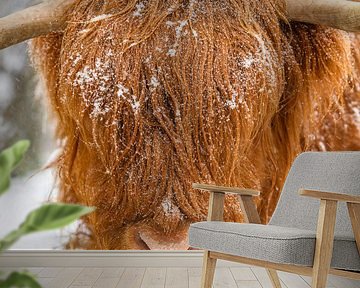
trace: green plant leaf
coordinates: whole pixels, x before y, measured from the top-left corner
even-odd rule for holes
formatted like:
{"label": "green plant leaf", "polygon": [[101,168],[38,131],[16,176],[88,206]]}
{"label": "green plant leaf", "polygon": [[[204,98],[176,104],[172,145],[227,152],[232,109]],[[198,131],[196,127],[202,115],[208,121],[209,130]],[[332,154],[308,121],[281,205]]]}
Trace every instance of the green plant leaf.
{"label": "green plant leaf", "polygon": [[30,146],[30,142],[27,140],[21,140],[12,146],[4,150],[0,154],[0,195],[4,193],[9,187],[10,183],[10,179],[11,173],[14,169],[19,163]]}
{"label": "green plant leaf", "polygon": [[67,204],[55,203],[47,204],[29,213],[24,222],[20,225],[18,229],[11,232],[4,238],[0,242],[0,251],[7,249],[21,237],[27,234],[42,231],[55,229],[63,227],[71,223],[82,216],[90,213],[95,210],[93,207],[88,207],[79,205]]}
{"label": "green plant leaf", "polygon": [[27,217],[24,222],[19,228],[24,229],[29,233],[40,231],[49,230],[63,227],[71,223],[82,216],[94,211],[94,207],[88,207],[79,205],[69,204],[54,203],[50,204],[46,204],[30,213]]}
{"label": "green plant leaf", "polygon": [[15,243],[20,237],[26,234],[25,232],[20,229],[18,229],[11,232],[2,239],[0,241],[0,251],[8,249],[11,245]]}
{"label": "green plant leaf", "polygon": [[41,288],[41,286],[35,279],[32,275],[26,272],[12,272],[8,277],[8,278],[4,280],[0,280],[0,288],[18,287],[21,288]]}

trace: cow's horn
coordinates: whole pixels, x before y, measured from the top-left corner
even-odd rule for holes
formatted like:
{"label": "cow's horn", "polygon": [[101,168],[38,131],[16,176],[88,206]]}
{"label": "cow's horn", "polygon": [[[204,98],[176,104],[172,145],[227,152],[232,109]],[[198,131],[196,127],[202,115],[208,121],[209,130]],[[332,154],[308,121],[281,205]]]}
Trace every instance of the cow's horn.
{"label": "cow's horn", "polygon": [[47,34],[53,32],[61,31],[64,27],[66,20],[67,11],[76,0],[47,0],[39,4],[20,11],[0,19],[0,49],[4,48],[38,36]]}
{"label": "cow's horn", "polygon": [[[35,37],[62,30],[66,22],[66,17],[68,9],[76,0],[47,0],[40,4],[15,13],[0,19],[0,49],[4,48]],[[291,20],[324,25],[348,31],[360,31],[360,5],[359,0],[354,1],[348,0],[286,0],[288,16]]]}
{"label": "cow's horn", "polygon": [[360,32],[360,0],[286,0],[288,17],[292,20],[297,21],[315,24],[319,24],[353,32]]}

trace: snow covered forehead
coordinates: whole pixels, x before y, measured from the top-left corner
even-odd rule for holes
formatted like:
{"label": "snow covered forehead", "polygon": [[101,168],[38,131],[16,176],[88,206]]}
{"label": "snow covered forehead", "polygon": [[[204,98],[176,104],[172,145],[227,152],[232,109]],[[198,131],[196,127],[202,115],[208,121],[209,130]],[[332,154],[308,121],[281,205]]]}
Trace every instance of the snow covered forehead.
{"label": "snow covered forehead", "polygon": [[[152,1],[138,1],[123,18],[117,12],[101,14],[89,17],[77,30],[77,37],[84,42],[80,45],[75,43],[67,60],[72,68],[68,74],[68,81],[72,82],[73,90],[71,95],[63,95],[65,102],[67,97],[79,97],[83,99],[84,109],[90,109],[92,119],[103,119],[106,114],[111,112],[112,98],[119,97],[128,108],[129,113],[137,114],[143,109],[140,98],[147,100],[155,93],[169,93],[165,84],[177,77],[180,81],[177,85],[186,85],[191,87],[196,81],[196,66],[204,65],[206,70],[210,65],[214,73],[225,74],[220,83],[212,80],[211,87],[224,108],[232,110],[241,107],[245,111],[249,110],[246,100],[248,95],[273,93],[279,80],[277,74],[280,60],[267,36],[259,31],[261,27],[247,23],[246,27],[238,28],[229,34],[229,29],[238,24],[235,20],[224,22],[221,18],[224,13],[234,14],[234,7],[227,1],[169,1],[162,7],[157,7],[158,11],[150,11]],[[89,46],[101,46],[101,52],[88,54]],[[155,22],[151,29],[145,25],[150,19]],[[136,82],[128,79],[134,79],[134,72],[136,68],[139,77]],[[206,92],[201,95],[195,93],[192,97],[206,97]],[[185,75],[178,75],[177,69],[182,69]],[[174,116],[180,116],[180,110],[176,109]],[[145,96],[140,95],[144,86],[146,90]],[[146,38],[140,40],[141,34],[146,34]],[[136,56],[130,66],[129,59]],[[232,37],[233,32],[237,32],[237,38]],[[198,62],[196,58],[202,59],[203,63]],[[87,42],[86,38],[91,38],[92,42]],[[208,22],[209,17],[214,18]]]}

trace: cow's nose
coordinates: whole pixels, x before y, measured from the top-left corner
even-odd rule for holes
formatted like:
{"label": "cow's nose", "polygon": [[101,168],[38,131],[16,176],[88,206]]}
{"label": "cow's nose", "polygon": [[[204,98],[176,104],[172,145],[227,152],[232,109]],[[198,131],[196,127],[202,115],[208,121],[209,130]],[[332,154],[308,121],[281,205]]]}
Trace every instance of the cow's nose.
{"label": "cow's nose", "polygon": [[148,246],[150,250],[188,250],[189,248],[188,239],[188,235],[187,231],[180,232],[175,235],[164,235],[163,233],[150,230],[144,230],[139,232],[139,235],[142,241]]}

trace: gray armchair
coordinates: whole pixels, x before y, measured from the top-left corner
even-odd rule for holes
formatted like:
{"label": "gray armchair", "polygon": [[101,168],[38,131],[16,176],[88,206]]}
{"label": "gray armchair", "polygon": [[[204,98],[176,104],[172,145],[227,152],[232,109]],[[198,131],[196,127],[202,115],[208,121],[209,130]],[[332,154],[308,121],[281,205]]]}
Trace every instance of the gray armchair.
{"label": "gray armchair", "polygon": [[[281,286],[276,270],[290,272],[313,277],[312,288],[325,288],[328,274],[360,279],[360,152],[306,152],[297,157],[292,166],[285,182],[278,205],[271,220],[268,225],[261,225],[252,196],[260,195],[258,191],[202,184],[193,184],[194,188],[211,191],[210,197],[208,221],[191,224],[189,238],[191,247],[205,250],[202,283],[202,288],[211,288],[217,259],[233,261],[266,268],[274,288],[280,288]],[[242,202],[242,210],[249,223],[230,223],[222,222],[224,198],[225,193],[238,193]]]}

